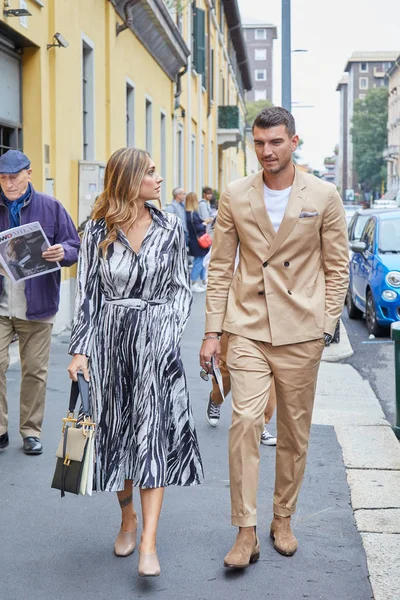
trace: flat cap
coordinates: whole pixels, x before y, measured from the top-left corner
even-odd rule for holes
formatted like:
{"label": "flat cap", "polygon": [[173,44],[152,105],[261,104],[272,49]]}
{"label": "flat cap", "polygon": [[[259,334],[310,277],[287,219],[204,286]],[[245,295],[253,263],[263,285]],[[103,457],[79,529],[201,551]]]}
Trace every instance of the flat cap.
{"label": "flat cap", "polygon": [[29,169],[31,163],[29,159],[25,154],[18,150],[9,150],[0,157],[0,174],[15,174],[25,169]]}

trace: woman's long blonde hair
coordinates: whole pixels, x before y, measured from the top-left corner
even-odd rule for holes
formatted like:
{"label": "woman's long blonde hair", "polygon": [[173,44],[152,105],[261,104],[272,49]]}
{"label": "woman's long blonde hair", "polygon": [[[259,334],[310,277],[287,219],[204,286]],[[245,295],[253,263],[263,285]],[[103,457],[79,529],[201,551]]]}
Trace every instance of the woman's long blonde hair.
{"label": "woman's long blonde hair", "polygon": [[185,202],[185,210],[189,212],[198,211],[199,206],[197,193],[191,192],[186,195]]}
{"label": "woman's long blonde hair", "polygon": [[130,147],[120,149],[113,153],[107,163],[105,171],[104,190],[97,199],[94,205],[92,215],[93,220],[105,219],[107,230],[107,236],[99,245],[99,249],[106,257],[108,246],[117,240],[118,230],[123,227],[129,230],[137,218],[139,192],[142,182],[150,163],[150,156],[146,151]]}

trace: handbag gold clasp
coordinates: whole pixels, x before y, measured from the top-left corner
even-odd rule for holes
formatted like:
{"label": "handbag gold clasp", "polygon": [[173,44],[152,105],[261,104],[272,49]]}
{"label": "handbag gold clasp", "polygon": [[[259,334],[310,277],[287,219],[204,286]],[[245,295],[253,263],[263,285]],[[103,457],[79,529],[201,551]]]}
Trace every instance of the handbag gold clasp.
{"label": "handbag gold clasp", "polygon": [[69,458],[69,454],[66,454],[65,458],[63,462],[64,465],[66,466],[70,466],[70,462],[71,462]]}

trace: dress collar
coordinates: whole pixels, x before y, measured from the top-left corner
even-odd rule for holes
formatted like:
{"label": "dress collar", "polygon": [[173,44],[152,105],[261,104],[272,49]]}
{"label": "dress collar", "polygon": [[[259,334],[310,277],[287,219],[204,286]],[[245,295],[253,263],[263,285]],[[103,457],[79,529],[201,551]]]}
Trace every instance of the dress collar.
{"label": "dress collar", "polygon": [[167,217],[164,213],[149,202],[146,202],[145,205],[149,210],[152,218],[155,223],[160,226],[166,229],[172,229],[172,227]]}

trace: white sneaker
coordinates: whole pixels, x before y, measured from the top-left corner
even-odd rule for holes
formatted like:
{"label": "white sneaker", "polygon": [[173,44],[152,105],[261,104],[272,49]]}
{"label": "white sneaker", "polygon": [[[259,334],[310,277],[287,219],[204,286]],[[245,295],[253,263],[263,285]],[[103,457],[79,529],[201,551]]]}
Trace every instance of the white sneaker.
{"label": "white sneaker", "polygon": [[200,285],[197,282],[192,285],[191,289],[193,293],[204,293],[205,291],[205,289]]}
{"label": "white sneaker", "polygon": [[276,446],[277,440],[278,439],[271,434],[270,434],[265,424],[263,431],[261,435],[261,442],[263,445],[272,446]]}

